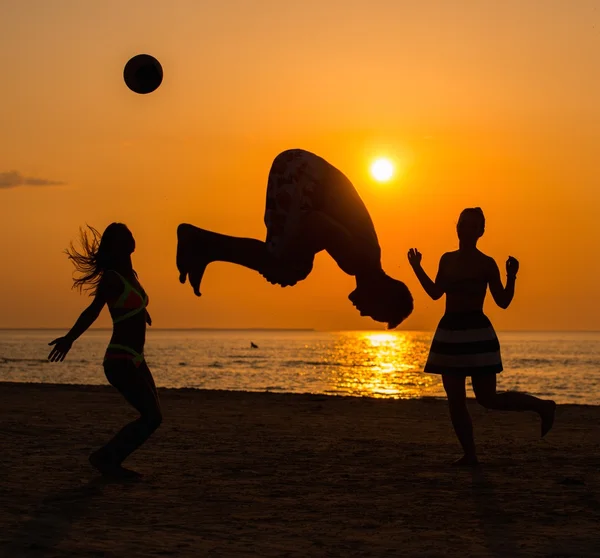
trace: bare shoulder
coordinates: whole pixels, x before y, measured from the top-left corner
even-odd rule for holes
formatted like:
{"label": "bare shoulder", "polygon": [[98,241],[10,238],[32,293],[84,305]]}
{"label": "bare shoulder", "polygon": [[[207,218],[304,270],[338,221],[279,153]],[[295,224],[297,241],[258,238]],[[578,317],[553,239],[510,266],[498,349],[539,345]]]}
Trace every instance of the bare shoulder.
{"label": "bare shoulder", "polygon": [[115,297],[119,295],[123,289],[123,284],[117,273],[110,270],[105,271],[102,276],[102,277],[98,286],[97,293],[102,295],[106,298],[110,298]]}
{"label": "bare shoulder", "polygon": [[453,261],[454,263],[455,257],[455,252],[447,252],[442,254],[439,261],[439,272],[445,275],[449,273],[454,266]]}
{"label": "bare shoulder", "polygon": [[493,273],[498,270],[498,266],[494,258],[485,254],[481,252],[480,255],[480,259],[482,267],[489,273]]}
{"label": "bare shoulder", "polygon": [[447,252],[443,253],[440,259],[440,263],[449,263],[453,261],[457,258],[458,252],[459,251],[449,251],[451,252]]}

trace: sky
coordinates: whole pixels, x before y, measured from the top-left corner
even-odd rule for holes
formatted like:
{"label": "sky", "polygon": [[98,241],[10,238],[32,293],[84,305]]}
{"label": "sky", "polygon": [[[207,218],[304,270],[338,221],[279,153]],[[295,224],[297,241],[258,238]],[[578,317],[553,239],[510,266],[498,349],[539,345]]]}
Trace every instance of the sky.
{"label": "sky", "polygon": [[[600,239],[598,149],[600,138],[600,7],[596,0],[419,1],[385,0],[204,0],[142,0],[87,2],[76,0],[0,0],[0,327],[70,327],[90,300],[71,288],[72,266],[63,252],[86,223],[102,230],[112,221],[126,222],[138,241],[133,263],[147,292],[155,327],[277,327],[330,329],[381,329],[385,326],[359,316],[346,297],[355,283],[321,253],[309,278],[291,289],[272,286],[254,272],[226,263],[211,264],[205,275],[200,300],[178,282],[175,261],[177,224],[186,222],[227,234],[264,239],[264,198],[269,166],[278,152],[296,147],[316,152],[350,177],[373,217],[382,249],[384,270],[407,284],[415,297],[415,311],[401,329],[432,330],[443,313],[443,301],[428,300],[405,259],[409,247],[421,250],[425,271],[434,276],[441,254],[457,247],[455,224],[463,207],[482,206],[488,223],[479,248],[496,259],[502,271],[509,254],[521,262],[515,299],[508,310],[497,309],[489,299],[484,308],[499,330],[600,330],[599,262],[596,254]],[[123,65],[137,53],[149,53],[161,61],[165,80],[156,92],[142,96],[129,91],[122,80]],[[369,175],[369,165],[381,155],[395,162],[396,174],[390,182],[381,185]],[[96,325],[111,326],[106,309]]]}

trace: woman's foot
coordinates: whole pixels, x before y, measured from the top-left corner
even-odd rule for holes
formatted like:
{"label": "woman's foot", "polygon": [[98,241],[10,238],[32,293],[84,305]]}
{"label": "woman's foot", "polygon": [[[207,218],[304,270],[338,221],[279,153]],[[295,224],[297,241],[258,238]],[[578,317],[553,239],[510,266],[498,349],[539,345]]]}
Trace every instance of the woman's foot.
{"label": "woman's foot", "polygon": [[552,400],[548,400],[543,403],[542,409],[539,414],[540,414],[541,424],[541,437],[543,438],[551,429],[554,423],[556,407],[556,403]]}
{"label": "woman's foot", "polygon": [[452,463],[453,466],[460,467],[476,467],[480,464],[476,456],[465,455]]}
{"label": "woman's foot", "polygon": [[100,449],[89,456],[89,461],[92,466],[103,475],[107,475],[112,473],[118,466],[108,459],[101,454]]}
{"label": "woman's foot", "polygon": [[98,451],[91,454],[89,458],[90,464],[105,477],[110,478],[127,479],[142,478],[141,474],[135,471],[123,467],[119,464],[116,464],[102,456],[100,452]]}
{"label": "woman's foot", "polygon": [[188,278],[196,296],[201,296],[200,287],[204,272],[207,266],[212,260],[208,253],[209,241],[214,234],[189,224],[180,224],[177,229],[177,237],[178,241],[177,248],[176,264],[179,271],[179,280],[183,285]]}
{"label": "woman's foot", "polygon": [[118,478],[129,479],[140,479],[144,476],[142,474],[134,470],[119,466]]}

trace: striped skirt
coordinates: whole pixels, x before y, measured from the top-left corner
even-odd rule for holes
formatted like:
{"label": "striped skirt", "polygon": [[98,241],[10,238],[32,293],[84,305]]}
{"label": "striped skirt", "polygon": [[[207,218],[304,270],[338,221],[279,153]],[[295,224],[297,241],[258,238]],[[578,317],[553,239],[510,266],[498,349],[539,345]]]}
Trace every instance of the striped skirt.
{"label": "striped skirt", "polygon": [[470,312],[468,313],[447,313],[442,317],[434,336],[424,371],[430,373],[469,376],[491,373],[500,373],[503,369],[498,338],[489,319],[483,312]]}

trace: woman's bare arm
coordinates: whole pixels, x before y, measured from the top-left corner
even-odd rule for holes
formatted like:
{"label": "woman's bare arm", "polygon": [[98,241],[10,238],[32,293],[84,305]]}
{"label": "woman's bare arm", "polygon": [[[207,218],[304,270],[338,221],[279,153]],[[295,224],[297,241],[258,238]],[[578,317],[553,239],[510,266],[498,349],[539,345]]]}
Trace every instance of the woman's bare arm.
{"label": "woman's bare arm", "polygon": [[518,270],[518,262],[510,256],[506,263],[507,271],[507,277],[506,286],[503,287],[498,266],[494,260],[490,257],[488,264],[488,283],[491,295],[497,305],[503,309],[507,309],[511,303],[513,299],[515,291],[516,274]]}
{"label": "woman's bare arm", "polygon": [[443,279],[446,262],[445,254],[441,257],[438,270],[435,281],[432,281],[422,267],[421,264],[422,255],[417,249],[411,249],[408,254],[409,261],[421,285],[425,291],[433,300],[437,300],[442,297],[445,292],[443,285]]}
{"label": "woman's bare arm", "polygon": [[104,275],[102,278],[92,303],[82,312],[72,328],[65,336],[55,339],[48,344],[54,346],[47,358],[51,361],[63,361],[67,354],[70,350],[74,341],[82,335],[94,322],[98,317],[104,306],[114,290],[116,286],[114,277]]}

